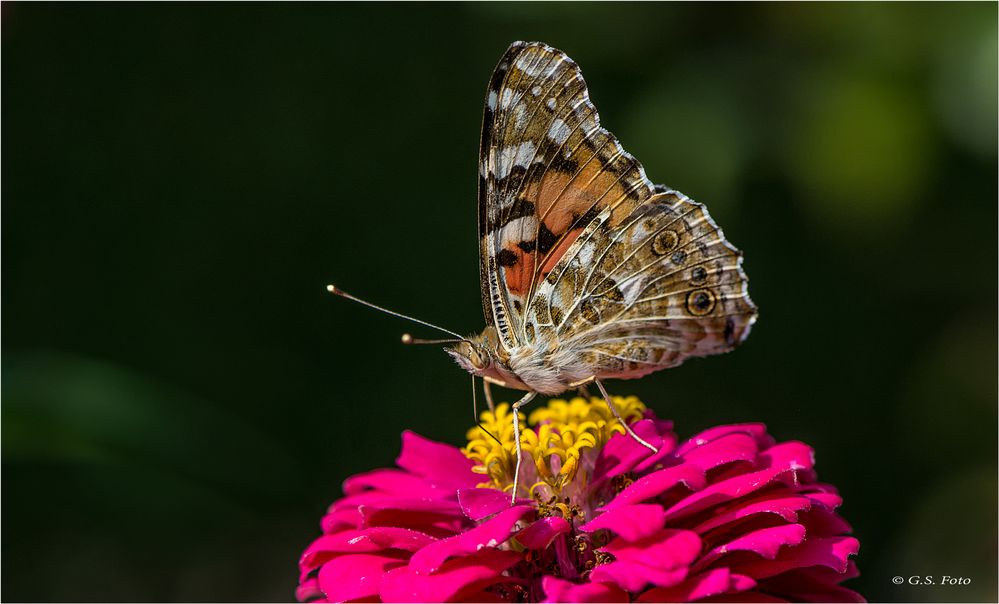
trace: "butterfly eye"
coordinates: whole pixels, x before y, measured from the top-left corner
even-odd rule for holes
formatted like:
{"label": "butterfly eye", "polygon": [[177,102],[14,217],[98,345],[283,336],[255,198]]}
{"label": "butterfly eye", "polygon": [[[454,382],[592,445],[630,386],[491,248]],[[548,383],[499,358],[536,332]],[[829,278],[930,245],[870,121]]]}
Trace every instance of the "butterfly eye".
{"label": "butterfly eye", "polygon": [[705,268],[701,266],[699,266],[692,269],[690,275],[690,280],[692,284],[696,285],[700,285],[705,283],[707,279],[707,272]]}
{"label": "butterfly eye", "polygon": [[689,293],[686,300],[686,305],[688,312],[693,315],[698,316],[703,316],[708,314],[714,309],[716,302],[714,294],[709,289],[700,289]]}
{"label": "butterfly eye", "polygon": [[475,369],[479,370],[487,368],[488,363],[488,356],[483,349],[477,346],[470,346],[468,349],[467,357]]}

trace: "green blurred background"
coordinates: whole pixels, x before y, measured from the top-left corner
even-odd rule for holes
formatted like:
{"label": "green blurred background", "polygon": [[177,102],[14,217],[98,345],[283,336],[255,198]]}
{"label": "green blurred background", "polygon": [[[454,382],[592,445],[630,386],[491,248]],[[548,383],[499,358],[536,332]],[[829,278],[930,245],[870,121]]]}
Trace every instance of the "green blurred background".
{"label": "green blurred background", "polygon": [[[614,393],[639,395],[684,436],[718,423],[764,421],[778,439],[800,439],[816,447],[820,478],[838,486],[862,546],[855,588],[873,600],[996,600],[997,528],[997,69],[996,4],[678,5],[630,4],[4,4],[2,8],[3,160],[2,598],[8,600],[288,600],[294,591],[298,553],[319,533],[318,520],[346,476],[393,462],[404,428],[459,445],[470,422],[469,379],[439,350],[400,347],[400,332],[430,333],[325,294],[330,281],[371,300],[466,333],[481,330],[475,208],[477,142],[485,85],[494,63],[513,39],[539,39],[563,49],[582,66],[605,123],[645,165],[650,176],[706,203],[731,240],[743,249],[761,319],[739,351],[611,387]],[[893,575],[971,577],[969,587],[895,587]]]}

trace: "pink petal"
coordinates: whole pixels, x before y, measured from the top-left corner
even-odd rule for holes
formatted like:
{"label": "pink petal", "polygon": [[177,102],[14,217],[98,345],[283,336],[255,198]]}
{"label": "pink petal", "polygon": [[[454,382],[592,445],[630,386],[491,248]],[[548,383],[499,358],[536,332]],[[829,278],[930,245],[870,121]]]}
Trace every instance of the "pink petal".
{"label": "pink petal", "polygon": [[831,510],[838,508],[843,502],[842,497],[836,494],[826,493],[805,493],[805,496],[814,501],[823,505],[827,508]]}
{"label": "pink petal", "polygon": [[769,577],[794,569],[813,566],[823,566],[840,573],[846,573],[849,568],[849,557],[859,551],[859,542],[853,537],[828,537],[807,540],[799,546],[782,550],[773,561],[767,560],[740,565],[735,570],[758,579]]}
{"label": "pink petal", "polygon": [[323,533],[334,533],[342,530],[358,528],[362,525],[362,518],[359,510],[356,507],[352,509],[339,509],[331,510],[321,518],[320,526]]}
{"label": "pink petal", "polygon": [[428,496],[422,496],[418,494],[405,493],[401,494],[393,494],[375,491],[369,491],[342,498],[330,506],[329,512],[346,509],[355,509],[361,506],[388,508],[393,506],[400,507],[408,507],[411,503],[423,510],[432,509],[448,510],[460,515],[460,509],[455,498],[441,497],[435,493]]}
{"label": "pink petal", "polygon": [[825,567],[813,567],[794,570],[763,580],[760,587],[768,592],[787,596],[794,601],[817,602],[864,602],[863,597],[851,590],[836,584],[840,581],[844,580],[849,572],[855,570],[855,565],[851,565],[847,573],[837,573]]}
{"label": "pink petal", "polygon": [[746,434],[752,437],[756,442],[758,449],[764,449],[773,445],[774,441],[766,432],[766,426],[761,423],[745,423],[719,426],[706,430],[692,437],[680,445],[675,454],[682,457],[695,448],[703,445],[726,435],[735,433]]}
{"label": "pink petal", "polygon": [[750,435],[743,433],[732,433],[721,436],[702,445],[693,448],[682,456],[685,461],[693,464],[706,471],[722,465],[736,461],[755,461],[758,451],[756,440]]}
{"label": "pink petal", "polygon": [[[478,521],[511,507],[510,494],[491,488],[480,488],[462,489],[458,491],[458,502],[464,514],[473,521]],[[529,499],[517,498],[516,504],[532,503]]]}
{"label": "pink petal", "polygon": [[382,496],[366,498],[363,502],[359,496],[343,499],[335,504],[335,509],[360,507],[369,510],[410,510],[415,511],[441,513],[461,517],[461,510],[456,501],[450,501],[442,499],[423,497],[386,496]]}
{"label": "pink petal", "polygon": [[591,485],[597,487],[610,478],[631,471],[641,462],[650,457],[661,459],[668,455],[672,445],[662,437],[651,420],[644,419],[634,423],[630,426],[636,434],[658,449],[658,453],[654,454],[646,447],[638,443],[628,435],[619,433],[612,436],[600,452],[596,462]]}
{"label": "pink petal", "polygon": [[663,493],[677,485],[682,484],[691,490],[696,491],[704,487],[705,481],[704,471],[692,464],[682,464],[651,473],[637,480],[626,488],[611,501],[601,509],[607,511],[626,505],[640,503]]}
{"label": "pink petal", "polygon": [[811,506],[811,500],[804,496],[787,496],[783,497],[764,498],[745,503],[723,513],[713,517],[702,523],[693,529],[700,535],[729,523],[757,514],[767,513],[774,514],[791,523],[798,521],[798,512],[809,510]]}
{"label": "pink petal", "polygon": [[515,539],[526,548],[534,550],[544,550],[558,536],[569,532],[572,528],[570,523],[563,518],[554,516],[543,518],[533,523],[515,535]]}
{"label": "pink petal", "polygon": [[660,586],[670,586],[682,582],[687,575],[689,569],[685,566],[669,570],[650,569],[646,565],[636,562],[615,561],[597,566],[592,571],[590,577],[591,581],[611,582],[616,584],[626,591],[635,592],[642,590],[650,583]]}
{"label": "pink petal", "polygon": [[662,507],[656,504],[621,505],[599,515],[593,520],[579,528],[585,532],[592,532],[603,529],[609,529],[624,539],[634,541],[648,536],[661,530],[664,524],[664,515]]}
{"label": "pink petal", "polygon": [[581,603],[594,602],[616,602],[625,603],[629,602],[629,595],[612,583],[589,583],[577,584],[551,576],[545,576],[542,580],[542,588],[546,596],[544,602],[577,602]]}
{"label": "pink petal", "polygon": [[340,602],[378,595],[382,577],[388,570],[405,565],[405,561],[396,557],[367,554],[349,554],[334,558],[321,567],[318,578],[320,588],[330,601]]}
{"label": "pink petal", "polygon": [[421,499],[391,498],[372,502],[358,506],[358,511],[361,516],[362,526],[401,526],[409,528],[442,520],[456,520],[464,518],[456,502],[432,499]]}
{"label": "pink petal", "polygon": [[344,553],[365,553],[381,551],[387,549],[397,549],[414,552],[435,541],[435,539],[425,534],[407,529],[394,527],[377,527],[363,530],[350,530],[319,537],[303,552],[299,564],[301,571],[306,574],[334,556]]}
{"label": "pink petal", "polygon": [[300,602],[327,602],[326,598],[319,587],[319,583],[317,578],[311,578],[301,582],[296,591],[296,600]]}
{"label": "pink petal", "polygon": [[482,478],[472,472],[473,461],[465,457],[461,451],[453,446],[429,440],[411,431],[405,431],[402,436],[402,451],[396,462],[399,467],[425,479],[434,487],[452,491],[463,488],[473,488]]}
{"label": "pink petal", "polygon": [[471,555],[447,561],[433,574],[419,574],[406,565],[387,572],[382,579],[380,597],[384,602],[443,602],[463,599],[462,595],[472,595],[491,585],[513,580],[500,574],[523,559],[522,555],[516,552],[491,549],[484,549]]}
{"label": "pink petal", "polygon": [[415,497],[445,497],[453,494],[453,492],[436,488],[423,478],[402,470],[394,469],[380,469],[352,476],[344,481],[343,488],[344,494],[348,497],[374,491],[379,495],[385,495]]}
{"label": "pink petal", "polygon": [[776,468],[785,468],[800,472],[814,480],[814,450],[803,443],[795,441],[791,441],[775,445],[759,453],[759,459],[765,467]]}
{"label": "pink petal", "polygon": [[[769,560],[775,559],[780,549],[789,545],[798,545],[805,540],[806,532],[805,527],[799,524],[792,524],[766,528],[753,531],[720,546],[714,548],[701,557],[695,566],[695,570],[699,571],[705,568],[723,556],[738,551],[747,551],[755,553]],[[759,577],[759,575],[743,572],[754,577]]]}
{"label": "pink petal", "polygon": [[[658,447],[658,453],[649,456],[635,466],[632,471],[641,474],[670,465],[675,465],[676,462],[674,453],[677,442],[676,436],[660,427],[656,429],[662,440],[662,445]],[[670,425],[671,422],[664,422]]]}
{"label": "pink petal", "polygon": [[745,496],[761,489],[777,481],[785,481],[793,482],[795,478],[792,470],[772,468],[743,474],[709,485],[678,502],[666,511],[667,522]]}
{"label": "pink petal", "polygon": [[805,568],[798,572],[818,575],[824,577],[827,582],[839,582],[861,576],[854,560],[852,558],[848,560],[846,572],[838,572],[826,567],[817,567]]}
{"label": "pink petal", "polygon": [[647,408],[643,414],[643,419],[647,419],[653,422],[657,431],[661,434],[665,434],[672,431],[673,427],[673,421],[669,420],[661,419],[656,416],[655,412]]}
{"label": "pink petal", "polygon": [[470,554],[486,548],[493,548],[507,540],[514,525],[526,516],[536,511],[532,505],[519,505],[505,510],[484,523],[472,529],[449,538],[440,540],[423,548],[414,554],[410,562],[410,569],[417,574],[425,574],[435,572],[448,558],[465,554]]}
{"label": "pink petal", "polygon": [[663,587],[667,587],[678,584],[686,578],[689,566],[697,557],[701,549],[701,539],[692,531],[665,529],[638,541],[628,541],[621,538],[616,538],[599,550],[614,556],[616,561],[596,566],[590,574],[591,581],[601,582],[613,582],[626,591],[635,592],[642,590],[649,583]]}
{"label": "pink petal", "polygon": [[828,536],[848,534],[852,531],[852,527],[843,519],[837,514],[821,506],[816,506],[806,513],[802,515],[801,523],[806,526],[811,536]]}
{"label": "pink petal", "polygon": [[462,593],[461,600],[463,602],[473,602],[479,604],[483,604],[487,603],[492,604],[509,604],[510,600],[509,597],[503,597],[503,595],[494,591],[491,591],[487,588],[474,593]]}
{"label": "pink petal", "polygon": [[690,602],[716,595],[725,593],[746,591],[755,587],[756,583],[752,578],[742,575],[732,574],[728,568],[723,567],[714,569],[687,579],[680,584],[669,588],[654,588],[645,592],[638,598],[636,602]]}
{"label": "pink petal", "polygon": [[758,604],[783,603],[789,602],[789,600],[758,592],[750,591],[742,592],[726,594],[721,594],[714,596],[710,596],[701,600],[701,602],[714,603]]}

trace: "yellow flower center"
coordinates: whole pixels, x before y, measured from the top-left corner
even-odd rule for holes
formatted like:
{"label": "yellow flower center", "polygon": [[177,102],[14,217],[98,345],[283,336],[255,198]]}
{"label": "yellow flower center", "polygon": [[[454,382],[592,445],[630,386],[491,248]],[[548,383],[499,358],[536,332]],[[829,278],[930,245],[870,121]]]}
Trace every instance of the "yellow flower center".
{"label": "yellow flower center", "polygon": [[[578,397],[571,400],[553,399],[545,406],[531,412],[525,425],[524,413],[520,412],[521,430],[521,446],[526,457],[532,460],[537,475],[526,474],[532,479],[531,492],[535,493],[538,486],[547,485],[556,496],[580,474],[583,484],[588,482],[595,456],[589,456],[589,463],[584,463],[584,455],[588,450],[599,451],[615,433],[625,434],[625,428],[613,415],[603,399],[594,397],[589,400]],[[476,426],[467,431],[468,444],[462,452],[476,463],[472,471],[488,476],[489,480],[477,486],[504,490],[511,489],[516,461],[513,421],[510,405],[504,403],[496,406],[495,413],[486,410],[480,417],[483,427],[499,439],[499,443]],[[636,397],[613,397],[614,404],[629,424],[641,418],[646,408]],[[521,472],[525,476],[526,459]]]}

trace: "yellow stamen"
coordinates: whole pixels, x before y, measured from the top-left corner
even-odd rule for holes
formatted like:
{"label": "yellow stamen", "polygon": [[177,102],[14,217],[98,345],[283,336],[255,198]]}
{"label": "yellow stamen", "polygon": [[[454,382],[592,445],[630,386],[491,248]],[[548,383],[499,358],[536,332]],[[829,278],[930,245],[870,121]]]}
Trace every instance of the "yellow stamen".
{"label": "yellow stamen", "polygon": [[[521,445],[524,452],[533,460],[539,479],[532,489],[546,483],[556,495],[577,477],[584,452],[589,449],[600,449],[616,433],[625,434],[625,428],[616,420],[603,399],[594,397],[589,401],[578,397],[568,401],[553,398],[547,405],[532,412],[527,420],[528,429],[521,430]],[[479,427],[473,427],[467,432],[468,444],[463,450],[466,456],[476,462],[473,471],[488,476],[489,480],[478,486],[506,490],[511,488],[516,455],[510,406],[505,403],[497,406],[495,412],[486,411],[481,414],[482,425],[497,437],[502,445],[483,433]],[[646,407],[635,397],[613,397],[615,405],[629,424],[641,418]],[[525,416],[520,413],[522,425]]]}

